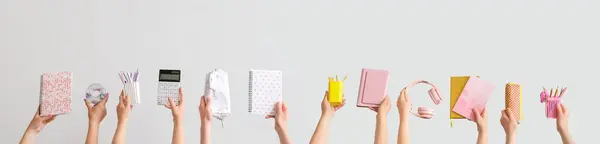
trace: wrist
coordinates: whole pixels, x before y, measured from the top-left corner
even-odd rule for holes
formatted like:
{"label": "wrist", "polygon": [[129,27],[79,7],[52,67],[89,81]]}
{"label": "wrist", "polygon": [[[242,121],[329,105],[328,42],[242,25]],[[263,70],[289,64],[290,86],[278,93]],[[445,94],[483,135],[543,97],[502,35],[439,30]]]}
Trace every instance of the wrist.
{"label": "wrist", "polygon": [[39,134],[39,130],[38,132],[34,127],[30,126],[29,125],[25,132],[25,135],[38,135]]}
{"label": "wrist", "polygon": [[175,116],[177,117],[174,117],[173,122],[176,123],[182,123],[183,121],[183,117],[179,116]]}
{"label": "wrist", "polygon": [[376,117],[378,120],[382,119],[386,119],[387,118],[387,114],[385,113],[378,113],[376,116]]}
{"label": "wrist", "polygon": [[281,135],[286,135],[287,133],[287,129],[284,127],[276,127],[275,129],[278,134],[278,135],[283,136]]}
{"label": "wrist", "polygon": [[333,117],[333,112],[325,112],[327,111],[323,112],[322,111],[321,118],[325,118],[329,119]]}
{"label": "wrist", "polygon": [[485,129],[478,129],[478,133],[481,134],[486,134],[487,132],[487,130]]}
{"label": "wrist", "polygon": [[509,135],[507,134],[505,141],[506,144],[514,144],[515,140],[515,135]]}
{"label": "wrist", "polygon": [[560,130],[558,131],[561,136],[565,136],[570,134],[569,133],[568,130]]}
{"label": "wrist", "polygon": [[88,125],[89,128],[98,128],[99,127],[99,123],[94,122],[90,122]]}

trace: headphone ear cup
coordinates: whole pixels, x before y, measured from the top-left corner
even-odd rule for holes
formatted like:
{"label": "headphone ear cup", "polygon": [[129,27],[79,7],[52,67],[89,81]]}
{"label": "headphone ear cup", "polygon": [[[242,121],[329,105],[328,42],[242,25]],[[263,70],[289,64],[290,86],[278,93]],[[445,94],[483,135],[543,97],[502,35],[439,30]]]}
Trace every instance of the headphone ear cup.
{"label": "headphone ear cup", "polygon": [[433,88],[429,90],[428,93],[430,96],[430,98],[435,102],[433,103],[437,105],[440,104],[441,100],[441,98],[438,93],[437,90],[438,89]]}
{"label": "headphone ear cup", "polygon": [[432,109],[431,109],[424,107],[419,107],[418,110],[419,117],[426,119],[430,119],[434,116],[435,116],[434,110]]}

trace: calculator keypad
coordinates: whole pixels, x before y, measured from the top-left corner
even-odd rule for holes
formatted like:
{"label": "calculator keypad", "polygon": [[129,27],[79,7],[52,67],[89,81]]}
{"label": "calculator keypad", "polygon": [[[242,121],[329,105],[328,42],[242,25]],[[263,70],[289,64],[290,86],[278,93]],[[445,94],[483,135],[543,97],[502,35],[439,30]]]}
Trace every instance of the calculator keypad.
{"label": "calculator keypad", "polygon": [[176,105],[179,105],[179,91],[180,83],[176,82],[159,82],[158,87],[157,105],[167,105],[169,104],[168,99],[169,97],[174,101]]}

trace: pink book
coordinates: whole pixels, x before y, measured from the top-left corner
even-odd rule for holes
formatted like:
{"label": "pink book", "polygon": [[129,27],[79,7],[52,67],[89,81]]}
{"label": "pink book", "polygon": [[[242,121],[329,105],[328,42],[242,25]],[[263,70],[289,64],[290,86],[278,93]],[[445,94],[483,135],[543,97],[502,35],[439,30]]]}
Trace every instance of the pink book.
{"label": "pink book", "polygon": [[359,90],[359,94],[357,104],[358,107],[378,107],[387,93],[387,86],[388,78],[389,74],[387,70],[363,69],[362,72]]}
{"label": "pink book", "polygon": [[466,84],[453,109],[453,111],[461,115],[470,120],[474,120],[473,114],[472,110],[475,108],[481,112],[485,107],[486,104],[489,99],[492,92],[495,86],[492,84],[477,77],[470,77]]}
{"label": "pink book", "polygon": [[41,116],[56,115],[68,113],[71,111],[71,92],[72,72],[59,72],[57,73],[45,73],[42,75],[41,82],[40,107],[39,111]]}

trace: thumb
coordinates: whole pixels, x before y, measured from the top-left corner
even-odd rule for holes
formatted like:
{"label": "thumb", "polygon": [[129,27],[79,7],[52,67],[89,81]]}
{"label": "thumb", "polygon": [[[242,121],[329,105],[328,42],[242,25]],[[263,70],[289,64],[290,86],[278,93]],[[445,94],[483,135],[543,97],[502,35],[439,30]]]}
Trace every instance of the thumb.
{"label": "thumb", "polygon": [[90,110],[93,106],[93,104],[86,99],[84,99],[84,103],[85,103],[87,109]]}
{"label": "thumb", "polygon": [[105,99],[103,99],[98,103],[102,105],[106,105],[106,104],[109,98],[109,93],[107,93],[105,97],[103,98]]}
{"label": "thumb", "polygon": [[563,114],[562,104],[560,104],[556,106],[556,110],[558,116],[559,115]]}
{"label": "thumb", "polygon": [[475,108],[471,111],[473,111],[473,114],[475,118],[475,122],[478,122],[481,118],[480,112],[476,109]]}
{"label": "thumb", "polygon": [[276,113],[279,114],[282,112],[282,102],[277,102],[276,107]]}

